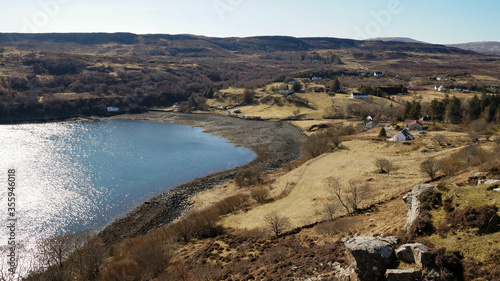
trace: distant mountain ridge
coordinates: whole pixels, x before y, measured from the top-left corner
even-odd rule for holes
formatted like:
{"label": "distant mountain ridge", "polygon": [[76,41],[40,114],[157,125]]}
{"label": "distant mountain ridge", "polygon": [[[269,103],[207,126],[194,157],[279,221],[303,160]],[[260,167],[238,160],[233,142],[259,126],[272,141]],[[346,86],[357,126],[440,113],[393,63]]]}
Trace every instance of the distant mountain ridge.
{"label": "distant mountain ridge", "polygon": [[306,51],[344,49],[357,49],[363,51],[421,52],[430,53],[461,54],[468,54],[469,52],[457,48],[440,45],[428,44],[407,38],[403,40],[358,40],[321,37],[299,38],[287,36],[260,36],[239,38],[235,37],[224,38],[189,35],[147,34],[141,35],[129,33],[57,33],[35,34],[7,33],[0,33],[0,44],[19,44],[43,42],[62,43],[75,43],[83,45],[99,45],[113,43],[128,45],[140,44],[160,47],[167,51],[175,52],[177,51],[203,55],[215,54],[224,56],[229,55],[233,52],[254,53],[264,53],[280,51]]}
{"label": "distant mountain ridge", "polygon": [[367,40],[374,41],[396,42],[409,43],[429,44],[431,44],[426,42],[421,41],[406,37],[379,37],[377,38],[369,39]]}
{"label": "distant mountain ridge", "polygon": [[[492,41],[485,41],[483,42],[475,42],[455,44],[445,44],[445,46],[459,48],[459,49],[471,51],[484,54],[489,54],[500,55],[500,42]],[[415,43],[426,44],[430,44],[428,43],[405,37],[381,37],[379,38],[367,39],[372,41],[395,42]]]}
{"label": "distant mountain ridge", "polygon": [[486,41],[484,42],[475,42],[459,44],[455,44],[447,45],[448,46],[455,47],[466,50],[473,51],[480,53],[487,54],[491,54],[500,55],[500,42],[492,41]]}

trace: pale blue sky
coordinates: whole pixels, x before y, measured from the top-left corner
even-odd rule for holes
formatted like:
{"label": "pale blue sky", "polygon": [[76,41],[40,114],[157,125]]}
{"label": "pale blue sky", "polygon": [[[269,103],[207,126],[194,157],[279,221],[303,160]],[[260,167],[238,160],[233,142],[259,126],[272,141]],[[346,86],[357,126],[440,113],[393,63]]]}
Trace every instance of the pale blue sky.
{"label": "pale blue sky", "polygon": [[377,37],[409,37],[426,42],[443,44],[479,41],[500,41],[500,1],[496,0],[473,1],[463,0],[316,0],[303,1],[293,0],[183,0],[175,1],[163,0],[21,0],[4,2],[0,11],[0,32],[130,32],[140,34],[154,33],[173,34],[191,34],[224,37],[242,37],[260,35],[287,35],[299,37],[313,37],[317,36],[362,39]]}

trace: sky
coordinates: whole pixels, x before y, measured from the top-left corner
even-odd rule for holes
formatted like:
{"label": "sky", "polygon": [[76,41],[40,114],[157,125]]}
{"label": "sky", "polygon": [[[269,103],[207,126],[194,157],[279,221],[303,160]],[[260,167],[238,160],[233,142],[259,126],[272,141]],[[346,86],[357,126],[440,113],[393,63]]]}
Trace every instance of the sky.
{"label": "sky", "polygon": [[44,33],[59,32],[129,32],[139,34],[190,34],[221,37],[244,37],[262,35],[279,35],[299,37],[330,37],[360,39],[383,37],[407,37],[426,42],[438,44],[447,44],[483,41],[500,41],[500,15],[500,1],[496,0],[369,0],[225,0],[91,0],[18,0],[4,2],[0,11],[0,32]]}

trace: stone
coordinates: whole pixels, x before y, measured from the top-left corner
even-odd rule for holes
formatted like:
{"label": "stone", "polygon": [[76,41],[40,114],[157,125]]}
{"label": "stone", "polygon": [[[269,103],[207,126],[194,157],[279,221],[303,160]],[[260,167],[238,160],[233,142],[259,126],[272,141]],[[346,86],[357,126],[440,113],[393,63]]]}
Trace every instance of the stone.
{"label": "stone", "polygon": [[500,180],[487,180],[483,183],[487,185],[493,184],[500,183]]}
{"label": "stone", "polygon": [[335,275],[336,279],[334,280],[343,281],[356,281],[358,280],[357,275],[354,268],[350,266],[344,267],[341,266],[341,264],[336,262],[333,265],[337,273]]}
{"label": "stone", "polygon": [[497,189],[493,189],[493,191],[500,192],[500,188],[495,188]]}
{"label": "stone", "polygon": [[421,273],[419,269],[415,268],[411,268],[409,269],[405,269],[401,270],[395,269],[388,269],[385,274],[385,278],[389,281],[420,281],[421,279]]}
{"label": "stone", "polygon": [[433,260],[432,256],[429,252],[428,248],[424,245],[419,243],[416,243],[412,249],[416,265],[421,269],[427,268],[429,265],[433,264]]}
{"label": "stone", "polygon": [[405,231],[408,231],[411,226],[415,220],[419,216],[421,204],[417,197],[423,192],[430,189],[436,189],[435,185],[425,184],[421,184],[413,187],[412,191],[403,197],[403,199],[406,204],[408,208],[407,218],[405,226]]}
{"label": "stone", "polygon": [[423,281],[440,281],[441,279],[441,273],[439,269],[438,268],[434,268],[423,274]]}
{"label": "stone", "polygon": [[478,172],[474,174],[474,177],[478,178],[482,177],[486,177],[488,173],[484,172]]}
{"label": "stone", "polygon": [[359,237],[343,239],[346,249],[347,259],[350,263],[350,265],[356,268],[356,272],[360,281],[373,281],[382,280],[385,272],[392,262],[394,258],[393,251],[394,253],[393,246],[397,243],[397,239],[393,237],[386,237],[382,238],[378,237],[371,237],[359,236]]}
{"label": "stone", "polygon": [[432,263],[432,257],[429,252],[427,247],[423,244],[419,243],[415,243],[411,244],[405,244],[401,246],[395,251],[396,255],[399,260],[410,264],[414,263],[421,269],[425,268]]}
{"label": "stone", "polygon": [[395,252],[398,259],[403,262],[410,264],[416,263],[415,262],[415,261],[412,249],[411,248],[410,244],[407,244],[400,246]]}

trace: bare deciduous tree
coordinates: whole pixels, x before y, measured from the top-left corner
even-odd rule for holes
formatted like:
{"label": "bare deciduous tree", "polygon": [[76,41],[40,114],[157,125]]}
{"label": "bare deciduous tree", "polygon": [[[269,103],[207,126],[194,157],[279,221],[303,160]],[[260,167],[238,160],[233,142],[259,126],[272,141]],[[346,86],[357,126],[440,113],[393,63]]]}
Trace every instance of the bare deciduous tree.
{"label": "bare deciduous tree", "polygon": [[331,195],[337,198],[337,199],[340,203],[346,210],[349,215],[350,211],[349,207],[345,201],[344,203],[344,199],[342,195],[342,187],[338,179],[333,177],[330,177],[325,180],[327,180],[327,184],[326,189]]}
{"label": "bare deciduous tree", "polygon": [[337,209],[337,206],[333,203],[327,203],[324,208],[323,210],[328,219],[332,220],[334,217],[335,213]]}
{"label": "bare deciduous tree", "polygon": [[468,124],[467,129],[469,139],[472,143],[476,143],[478,142],[481,135],[482,134],[486,132],[488,126],[488,122],[484,119],[478,119],[473,121]]}
{"label": "bare deciduous tree", "polygon": [[447,158],[440,161],[441,172],[442,171],[448,177],[454,176],[460,169],[461,167],[461,163],[458,159],[454,158]]}
{"label": "bare deciduous tree", "polygon": [[356,212],[359,208],[362,202],[366,200],[370,194],[371,192],[370,187],[369,185],[358,180],[350,180],[348,184],[346,201],[350,204],[351,208]]}
{"label": "bare deciduous tree", "polygon": [[375,162],[375,164],[377,168],[380,173],[386,173],[389,175],[391,170],[393,169],[393,166],[391,161],[385,158],[377,158]]}
{"label": "bare deciduous tree", "polygon": [[271,232],[275,237],[279,237],[286,229],[290,227],[290,223],[288,219],[288,218],[280,216],[276,213],[272,212],[265,215],[264,220],[269,228]]}
{"label": "bare deciduous tree", "polygon": [[438,134],[434,136],[433,139],[435,141],[441,146],[442,145],[446,142],[447,139],[445,135],[441,134]]}
{"label": "bare deciduous tree", "polygon": [[440,162],[434,159],[435,158],[430,158],[421,163],[420,167],[421,171],[431,177],[431,180],[434,180],[435,177],[440,168]]}
{"label": "bare deciduous tree", "polygon": [[363,201],[367,199],[370,193],[370,186],[359,181],[355,180],[350,180],[348,186],[343,194],[342,186],[337,178],[329,177],[327,179],[327,183],[326,190],[335,197],[336,197],[339,202],[346,210],[348,214],[351,213],[351,209],[354,212],[358,211],[359,207]]}
{"label": "bare deciduous tree", "polygon": [[106,254],[105,251],[105,247],[100,238],[96,236],[88,236],[87,240],[84,244],[80,245],[75,245],[77,248],[72,256],[70,261],[72,266],[78,273],[81,276],[88,280],[94,280],[99,275],[102,263],[103,263]]}

